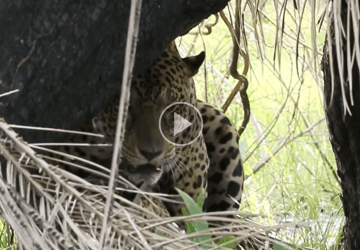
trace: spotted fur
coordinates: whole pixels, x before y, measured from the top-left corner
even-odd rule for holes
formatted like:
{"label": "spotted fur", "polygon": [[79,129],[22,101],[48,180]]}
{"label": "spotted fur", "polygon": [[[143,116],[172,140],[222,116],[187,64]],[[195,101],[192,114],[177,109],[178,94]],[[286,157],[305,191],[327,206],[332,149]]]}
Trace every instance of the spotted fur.
{"label": "spotted fur", "polygon": [[[120,174],[145,191],[151,190],[171,194],[177,194],[175,188],[182,190],[196,200],[201,189],[205,190],[207,197],[204,204],[204,211],[214,211],[237,210],[241,195],[243,184],[243,171],[238,142],[238,133],[227,117],[220,111],[207,104],[197,101],[194,83],[191,77],[196,74],[204,59],[204,52],[196,56],[182,59],[179,54],[173,42],[161,55],[148,70],[136,77],[132,82],[128,115],[123,143],[123,149],[119,162]],[[202,134],[192,143],[186,146],[175,146],[164,139],[159,131],[158,121],[162,111],[169,105],[175,102],[186,102],[196,107],[200,110],[203,121],[203,127]],[[105,135],[104,139],[93,139],[90,143],[114,143],[119,100],[115,98],[113,102],[102,112],[92,120],[92,124],[87,130]],[[173,122],[170,118],[174,111],[184,117],[191,115],[181,108],[165,113],[167,117],[162,125],[165,136],[174,139],[177,144],[187,141],[195,130],[199,128],[201,122],[199,118],[192,120],[193,124],[179,136],[174,138],[173,133]],[[112,148],[89,148],[81,149],[77,147],[64,149],[83,157],[100,162],[111,160]],[[178,202],[178,203],[165,203],[170,215],[181,215],[181,208],[185,205]],[[86,137],[77,136],[74,141],[81,142],[89,142]]]}

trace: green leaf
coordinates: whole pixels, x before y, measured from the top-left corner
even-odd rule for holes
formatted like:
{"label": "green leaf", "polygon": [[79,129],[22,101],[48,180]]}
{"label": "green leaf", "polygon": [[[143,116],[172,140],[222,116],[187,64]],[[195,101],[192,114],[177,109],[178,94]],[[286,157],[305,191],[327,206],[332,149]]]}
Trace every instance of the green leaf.
{"label": "green leaf", "polygon": [[281,245],[279,245],[275,243],[273,245],[273,250],[287,250],[290,249]]}
{"label": "green leaf", "polygon": [[240,243],[237,241],[235,241],[228,244],[226,244],[224,243],[232,241],[236,238],[233,236],[225,236],[219,240],[218,245],[220,245],[225,244],[224,247],[232,249],[236,249],[234,248]]}
{"label": "green leaf", "polygon": [[205,192],[202,188],[199,193],[198,199],[197,201],[197,205],[201,208],[202,208],[205,200]]}
{"label": "green leaf", "polygon": [[[182,191],[176,188],[177,191],[184,201],[185,204],[190,214],[190,215],[194,215],[201,214],[203,210],[199,206],[189,195]],[[208,229],[208,223],[205,221],[201,220],[199,221],[194,221],[187,223],[188,229],[188,233],[204,231]],[[197,237],[194,237],[193,240],[195,242],[201,242],[205,241],[210,240],[211,236],[201,236]],[[186,214],[186,212],[182,210],[182,214]]]}
{"label": "green leaf", "polygon": [[198,205],[188,194],[184,192],[179,189],[176,188],[177,191],[181,197],[184,201],[187,208],[190,214],[190,215],[194,215],[201,214],[202,213],[202,209]]}
{"label": "green leaf", "polygon": [[[195,233],[196,231],[196,230],[193,225],[192,222],[187,221],[186,223],[187,227],[187,232],[188,234]],[[181,210],[183,215],[186,216],[188,216],[189,215],[186,209],[187,208],[182,208]]]}

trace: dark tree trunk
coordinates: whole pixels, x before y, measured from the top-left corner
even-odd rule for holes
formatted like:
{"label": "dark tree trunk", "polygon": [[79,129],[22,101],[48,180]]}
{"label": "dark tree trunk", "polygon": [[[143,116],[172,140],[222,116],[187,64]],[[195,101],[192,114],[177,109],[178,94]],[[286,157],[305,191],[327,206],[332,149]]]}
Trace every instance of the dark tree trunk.
{"label": "dark tree trunk", "polygon": [[[8,91],[19,89],[20,91],[9,96],[0,98],[0,117],[4,117],[7,122],[16,124],[69,129],[78,129],[84,122],[88,121],[102,109],[114,94],[120,93],[126,39],[129,14],[130,0],[0,0],[0,95]],[[143,0],[139,37],[134,74],[139,73],[147,67],[174,38],[185,33],[203,19],[225,7],[229,0]],[[25,140],[32,142],[56,141],[60,137],[53,134],[46,135],[32,131],[20,131]]]}
{"label": "dark tree trunk", "polygon": [[[352,55],[354,48],[354,37],[352,19],[350,18],[350,23],[347,23],[347,1],[342,1],[341,6],[341,20],[346,33],[348,25],[350,28],[350,35],[337,35],[334,30],[335,24],[332,12],[330,19],[331,23],[330,30],[330,36],[326,37],[331,41],[331,47],[327,43],[324,48],[324,54],[322,62],[322,67],[324,74],[324,88],[326,117],[330,134],[330,139],[337,163],[339,177],[341,178],[342,196],[343,207],[346,218],[343,230],[344,242],[344,249],[360,249],[360,93],[359,68],[356,62],[353,66],[347,64],[347,59],[348,49],[345,42],[350,41],[350,51]],[[344,57],[343,65],[339,67],[335,47],[335,35],[343,41],[344,46],[340,47],[341,52]],[[344,109],[344,101],[348,101],[351,114]],[[349,71],[351,75],[353,83],[351,92],[349,86]],[[332,92],[332,85],[331,64],[334,70],[333,77],[334,84]],[[354,104],[350,105],[350,97],[352,93]],[[345,91],[345,99],[342,93],[342,85]],[[330,58],[330,49],[332,55]]]}

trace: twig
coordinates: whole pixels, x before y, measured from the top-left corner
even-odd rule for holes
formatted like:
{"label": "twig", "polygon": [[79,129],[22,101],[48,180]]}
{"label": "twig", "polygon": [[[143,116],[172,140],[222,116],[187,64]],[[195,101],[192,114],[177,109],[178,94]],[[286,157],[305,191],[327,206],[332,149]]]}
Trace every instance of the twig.
{"label": "twig", "polygon": [[[250,105],[248,97],[246,92],[248,86],[248,82],[245,76],[247,74],[249,66],[249,60],[248,56],[246,52],[242,50],[240,51],[239,41],[240,39],[240,2],[239,0],[236,2],[235,23],[235,31],[232,27],[230,23],[223,12],[220,12],[220,16],[224,21],[228,28],[231,33],[233,42],[233,53],[232,60],[230,68],[230,75],[239,81],[228,98],[222,108],[224,113],[225,112],[235,96],[237,92],[239,92],[243,105],[244,113],[244,117],[241,126],[238,131],[240,137],[247,125],[249,121],[250,115]],[[242,76],[237,72],[237,65],[239,54],[243,57],[245,64]]]}
{"label": "twig", "polygon": [[[266,128],[266,132],[263,132],[265,133],[261,135],[261,138],[257,139],[258,141],[256,144],[256,145],[252,151],[245,157],[244,156],[243,162],[247,161],[249,159],[259,146],[265,139],[270,133],[277,122],[281,114],[285,108],[290,94],[291,94],[292,90],[289,90],[288,93],[289,93],[286,97],[278,111],[270,125]],[[248,147],[251,148],[254,143],[255,145],[255,141],[253,144]]]}
{"label": "twig", "polygon": [[[212,28],[218,23],[219,17],[218,13],[216,13],[215,15],[214,13],[215,19],[214,23],[206,23],[204,24],[205,21],[203,21],[198,25],[199,29],[199,32],[190,32],[187,34],[195,35],[196,35],[196,36],[200,34],[204,35],[208,35],[212,33]],[[201,27],[203,24],[204,26],[207,30],[208,31],[201,32]]]}
{"label": "twig", "polygon": [[118,156],[122,149],[122,143],[124,136],[125,129],[123,127],[126,121],[128,104],[129,104],[132,71],[134,66],[136,49],[138,32],[139,29],[142,0],[132,0],[131,3],[128,32],[127,37],[124,66],[121,92],[119,104],[119,110],[115,137],[114,148],[111,166],[111,170],[108,188],[108,193],[104,210],[104,214],[99,244],[99,249],[103,249],[106,239],[108,225],[107,225],[111,210],[115,185],[115,181],[118,174]]}
{"label": "twig", "polygon": [[5,96],[13,94],[19,92],[19,89],[16,89],[2,94],[0,94],[0,98]]}
{"label": "twig", "polygon": [[53,128],[42,127],[28,126],[21,125],[9,124],[9,127],[19,129],[25,129],[34,130],[47,131],[56,132],[67,133],[83,135],[104,138],[104,135],[87,132],[78,131],[72,130],[68,130]]}
{"label": "twig", "polygon": [[[325,120],[325,118],[324,118],[322,119],[321,119],[309,127],[305,130],[294,136],[290,137],[290,136],[286,139],[272,152],[271,156],[269,156],[264,160],[263,160],[259,163],[253,168],[253,174],[254,174],[260,170],[263,166],[281,150],[284,146],[300,137],[307,133],[308,133],[316,126]],[[250,176],[246,176],[245,179],[246,179]]]}

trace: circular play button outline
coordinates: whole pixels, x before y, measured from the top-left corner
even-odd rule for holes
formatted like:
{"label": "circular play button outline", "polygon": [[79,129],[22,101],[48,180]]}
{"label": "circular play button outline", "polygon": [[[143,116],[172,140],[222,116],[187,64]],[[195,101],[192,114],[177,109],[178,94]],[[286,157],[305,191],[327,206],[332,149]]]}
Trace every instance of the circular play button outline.
{"label": "circular play button outline", "polygon": [[[198,139],[202,132],[203,128],[203,121],[202,116],[199,110],[194,106],[186,102],[174,102],[166,107],[162,112],[159,118],[159,129],[161,134],[166,141],[176,146],[185,146],[189,145]],[[198,135],[191,141],[187,143],[181,144],[176,143],[169,140],[164,134],[161,127],[161,120],[166,110],[175,105],[179,105],[180,104],[189,106],[192,108],[197,112],[200,118],[200,129]],[[183,118],[183,119],[187,120],[184,118]]]}

